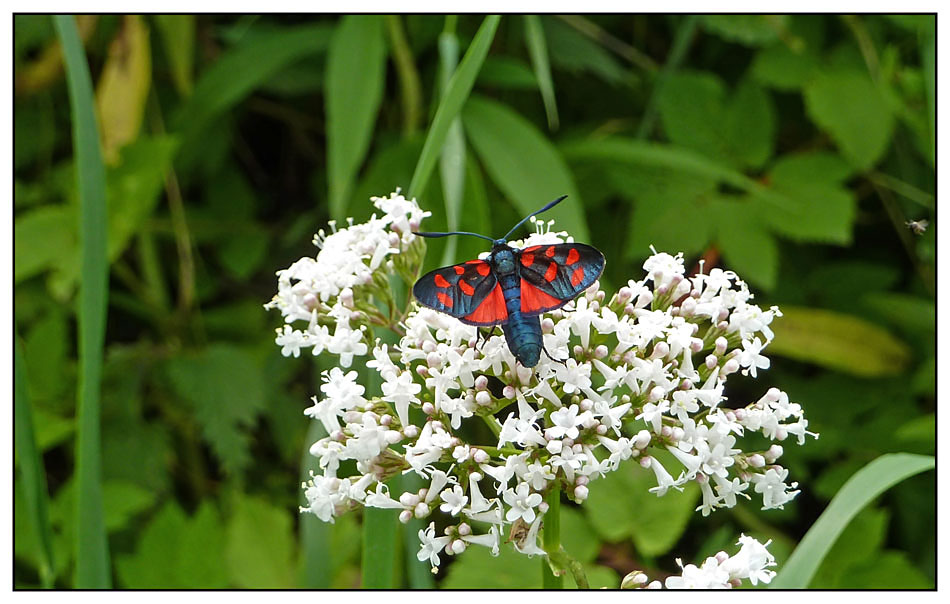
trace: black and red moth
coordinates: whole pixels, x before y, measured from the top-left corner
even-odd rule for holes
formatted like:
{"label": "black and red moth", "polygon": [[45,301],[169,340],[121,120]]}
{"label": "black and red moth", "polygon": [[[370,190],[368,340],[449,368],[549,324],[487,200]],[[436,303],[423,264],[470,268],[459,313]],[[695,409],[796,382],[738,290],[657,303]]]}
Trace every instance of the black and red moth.
{"label": "black and red moth", "polygon": [[493,242],[491,253],[485,261],[478,259],[434,270],[421,277],[413,286],[413,294],[422,305],[450,315],[469,325],[482,326],[501,326],[510,350],[522,366],[533,367],[538,364],[543,347],[540,317],[542,313],[562,307],[594,283],[602,273],[606,262],[603,254],[592,246],[576,243],[537,245],[521,249],[513,248],[506,243],[507,238],[530,218],[551,208],[564,199],[566,195],[553,201],[523,219],[500,240],[471,232],[415,233],[424,237],[442,237],[452,235],[473,235]]}

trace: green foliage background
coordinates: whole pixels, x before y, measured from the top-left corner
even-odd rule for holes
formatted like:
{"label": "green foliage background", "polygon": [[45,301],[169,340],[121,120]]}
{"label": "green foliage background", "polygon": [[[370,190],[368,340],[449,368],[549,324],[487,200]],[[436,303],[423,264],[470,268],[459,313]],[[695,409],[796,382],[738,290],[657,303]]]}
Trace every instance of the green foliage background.
{"label": "green foliage background", "polygon": [[[303,415],[326,360],[281,358],[272,336],[280,317],[261,309],[276,289],[274,271],[315,252],[310,237],[329,220],[370,215],[369,197],[407,188],[434,215],[428,226],[501,234],[523,214],[564,193],[572,198],[551,212],[562,227],[606,252],[608,289],[638,277],[650,247],[735,270],[753,286],[759,305],[781,305],[770,371],[755,383],[730,380],[731,399],[744,405],[775,384],[801,403],[820,439],[800,448],[788,442],[784,459],[803,493],[783,511],[762,512],[750,503],[703,518],[694,512],[698,488],[657,498],[646,493],[648,478],[633,468],[593,484],[587,505],[562,510],[565,548],[587,566],[592,586],[614,586],[634,567],[658,578],[676,570],[675,556],[694,561],[731,547],[741,532],[771,540],[780,565],[850,474],[884,452],[935,452],[934,168],[935,18],[931,16],[672,15],[506,16],[484,41],[485,63],[470,60],[471,94],[465,92],[466,56],[483,16],[124,16],[77,18],[93,82],[106,175],[109,289],[101,397],[101,498],[111,584],[117,587],[351,587],[360,585],[360,515],[350,514],[331,526],[297,515],[308,445],[314,438]],[[16,587],[77,587],[77,556],[89,555],[77,533],[77,487],[78,296],[81,280],[77,170],[61,48],[50,16],[15,16],[14,288],[18,384],[14,578]],[[933,587],[935,575],[935,488],[933,472],[904,481],[855,518],[821,566],[811,588]],[[537,561],[471,549],[434,579],[414,564],[415,535],[403,529],[393,562],[397,587],[539,587]],[[479,241],[433,241],[427,263],[434,266],[479,253]],[[424,145],[434,119],[444,143]],[[907,227],[911,220],[930,221],[922,235]],[[420,152],[433,176],[419,176]]]}

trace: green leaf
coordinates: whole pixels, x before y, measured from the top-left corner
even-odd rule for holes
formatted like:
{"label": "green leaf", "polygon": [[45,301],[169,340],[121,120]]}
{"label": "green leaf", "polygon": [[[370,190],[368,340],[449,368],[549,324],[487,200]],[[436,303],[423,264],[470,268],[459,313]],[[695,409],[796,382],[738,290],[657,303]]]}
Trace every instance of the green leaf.
{"label": "green leaf", "polygon": [[818,59],[810,52],[803,50],[797,51],[782,43],[778,43],[763,49],[757,52],[751,67],[752,76],[764,85],[783,91],[794,91],[803,87],[818,71]]}
{"label": "green leaf", "polygon": [[167,362],[167,370],[171,383],[179,397],[191,404],[205,439],[220,462],[229,474],[240,474],[250,461],[248,431],[265,405],[264,394],[264,378],[260,363],[253,353],[229,344],[216,344],[201,352],[172,358]]}
{"label": "green leaf", "polygon": [[18,283],[26,279],[56,266],[61,266],[68,255],[76,250],[76,210],[68,205],[43,205],[16,216],[14,228],[14,284]]}
{"label": "green leaf", "polygon": [[410,197],[421,195],[425,188],[437,161],[441,154],[442,148],[451,125],[467,101],[473,85],[488,52],[501,18],[497,15],[489,15],[484,20],[463,58],[459,67],[452,76],[437,109],[418,160],[408,191]]}
{"label": "green leaf", "polygon": [[769,178],[774,189],[784,194],[792,202],[787,206],[768,213],[764,216],[775,231],[795,241],[829,243],[844,245],[851,243],[853,225],[857,211],[857,202],[853,193],[841,184],[852,172],[847,163],[836,155],[823,152],[785,155],[772,167]]}
{"label": "green leaf", "polygon": [[600,549],[600,543],[595,532],[583,513],[578,509],[562,506],[560,510],[561,518],[561,536],[562,544],[568,555],[583,564],[592,562],[596,557]]}
{"label": "green leaf", "polygon": [[173,84],[181,96],[186,97],[192,93],[194,75],[195,15],[153,15],[161,39],[164,52],[170,65]]}
{"label": "green leaf", "polygon": [[53,587],[53,554],[52,535],[48,511],[49,505],[49,496],[45,470],[35,437],[31,403],[27,392],[26,373],[19,338],[15,336],[14,347],[14,420],[16,453],[18,457],[24,500],[36,546],[40,580],[44,588]]}
{"label": "green leaf", "polygon": [[853,518],[829,550],[821,566],[816,573],[809,587],[816,589],[830,589],[846,587],[840,583],[846,579],[852,565],[877,557],[883,544],[890,518],[886,510],[866,508]]}
{"label": "green leaf", "polygon": [[556,228],[567,230],[577,241],[587,241],[589,237],[581,199],[568,166],[557,149],[533,124],[507,106],[481,97],[472,97],[466,105],[463,120],[469,139],[492,179],[523,216],[537,210],[545,203],[565,194],[570,198],[544,215],[556,220]]}
{"label": "green leaf", "polygon": [[[538,589],[542,587],[539,559],[528,557],[515,551],[511,545],[505,544],[500,548],[499,556],[493,558],[488,548],[471,546],[449,566],[447,574],[440,587],[446,589]],[[444,564],[445,558],[443,553],[442,558]]]}
{"label": "green leaf", "polygon": [[100,388],[108,286],[106,186],[105,177],[88,66],[73,16],[55,15],[54,22],[63,49],[73,125],[73,141],[80,205],[80,246],[81,286],[79,294],[79,377],[77,465],[76,475],[79,485],[78,506],[76,588],[109,588],[111,584],[110,562],[102,509],[100,438]]}
{"label": "green leaf", "polygon": [[[648,491],[657,484],[652,471],[645,470],[634,463],[629,463],[618,470],[591,484],[589,497],[583,508],[590,523],[601,537],[608,541],[619,541],[631,536],[638,553],[647,556],[656,556],[668,552],[676,543],[685,530],[687,522],[692,515],[700,493],[695,483],[687,484],[683,492],[672,490],[661,498]],[[670,467],[674,461],[661,453],[660,458],[665,467]]]}
{"label": "green leaf", "polygon": [[935,467],[934,457],[898,453],[884,455],[874,460],[859,471],[845,484],[819,518],[812,526],[769,586],[772,589],[803,589],[809,586],[817,570],[835,541],[854,516],[879,495],[902,480]]}
{"label": "green leaf", "polygon": [[225,543],[223,527],[218,513],[211,503],[204,502],[193,517],[187,518],[175,502],[169,502],[152,519],[140,537],[134,554],[123,556],[117,560],[118,575],[124,587],[136,589],[219,589],[228,587],[227,574],[221,558]]}
{"label": "green leaf", "polygon": [[702,19],[705,29],[729,41],[749,46],[762,46],[777,40],[787,25],[788,15],[758,15],[720,14],[718,15],[704,15]]}
{"label": "green leaf", "polygon": [[32,325],[24,342],[24,357],[28,391],[31,397],[41,400],[50,400],[61,396],[69,384],[66,373],[69,333],[65,314],[58,310],[52,310]]}
{"label": "green leaf", "polygon": [[723,82],[712,73],[679,71],[669,76],[656,96],[663,128],[670,140],[677,145],[693,149],[711,158],[727,158],[732,164],[742,167],[760,167],[771,155],[774,142],[774,112],[768,93],[752,80],[744,80],[727,100]]}
{"label": "green leaf", "polygon": [[679,173],[693,177],[713,178],[716,182],[740,189],[755,199],[768,203],[776,208],[792,205],[785,195],[768,188],[737,171],[695,151],[676,146],[641,141],[623,137],[615,136],[603,139],[575,141],[561,145],[560,148],[566,158],[571,161],[603,162],[608,161],[616,162],[621,164],[656,169],[669,169]]}
{"label": "green leaf", "polygon": [[531,61],[541,94],[545,109],[549,129],[558,130],[558,115],[553,82],[544,29],[541,19],[538,15],[524,15],[525,36]]}
{"label": "green leaf", "polygon": [[853,566],[848,569],[847,573],[838,584],[837,589],[866,590],[934,590],[934,585],[920,569],[919,565],[912,562],[904,552],[892,551],[884,551],[872,559]]}
{"label": "green leaf", "polygon": [[894,118],[890,107],[879,89],[872,81],[866,71],[846,68],[833,70],[822,73],[806,84],[804,91],[806,110],[812,121],[829,134],[849,162],[862,171],[870,169],[881,158],[888,146],[894,126]]}
{"label": "green leaf", "polygon": [[933,337],[936,326],[936,308],[933,300],[909,294],[898,292],[875,292],[864,296],[861,301],[868,308],[894,326],[904,330],[927,336]]}
{"label": "green leaf", "polygon": [[729,267],[734,270],[743,278],[767,290],[774,289],[778,277],[779,261],[779,251],[774,238],[761,217],[757,205],[745,200],[722,197],[712,203],[709,211],[716,223],[716,240]]}
{"label": "green leaf", "polygon": [[334,32],[328,52],[325,88],[326,92],[327,148],[327,173],[331,218],[344,221],[354,180],[368,149],[382,98],[385,81],[385,66],[386,52],[383,17],[378,15],[347,15],[340,20]]}
{"label": "green leaf", "polygon": [[277,589],[294,587],[293,572],[295,567],[291,509],[275,506],[262,499],[242,495],[237,498],[227,529],[227,539],[225,558],[231,582],[240,589]]}
{"label": "green leaf", "polygon": [[775,337],[767,349],[770,353],[818,365],[857,376],[874,377],[900,374],[910,360],[911,352],[906,344],[878,326],[854,316],[820,309],[795,307],[782,307],[782,317],[776,319],[772,325]]}
{"label": "green leaf", "polygon": [[[316,515],[309,513],[301,513],[299,517],[299,535],[301,545],[300,562],[301,587],[308,589],[324,589],[329,588],[332,562],[342,556],[340,552],[331,548],[331,525],[320,520]],[[310,445],[327,435],[320,421],[312,421],[308,429],[300,459],[300,470],[299,477],[302,483],[311,479],[311,472],[316,474],[320,471],[318,459],[309,453]],[[300,506],[306,507],[307,502],[302,488],[298,497]]]}

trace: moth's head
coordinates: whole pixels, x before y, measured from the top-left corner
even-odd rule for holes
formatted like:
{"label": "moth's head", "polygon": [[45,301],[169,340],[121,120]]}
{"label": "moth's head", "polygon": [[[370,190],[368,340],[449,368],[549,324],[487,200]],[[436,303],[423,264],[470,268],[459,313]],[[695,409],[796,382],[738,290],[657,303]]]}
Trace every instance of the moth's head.
{"label": "moth's head", "polygon": [[515,265],[515,259],[514,250],[502,239],[494,241],[491,253],[491,262],[495,270],[501,274],[506,274],[514,271]]}

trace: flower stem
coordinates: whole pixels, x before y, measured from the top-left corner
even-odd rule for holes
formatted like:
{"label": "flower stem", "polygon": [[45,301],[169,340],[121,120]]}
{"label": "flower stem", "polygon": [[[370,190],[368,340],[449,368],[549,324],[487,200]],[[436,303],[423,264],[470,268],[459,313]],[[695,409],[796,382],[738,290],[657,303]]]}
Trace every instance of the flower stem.
{"label": "flower stem", "polygon": [[549,507],[544,516],[543,535],[543,546],[548,555],[542,562],[542,570],[543,588],[548,589],[563,589],[563,569],[559,569],[556,575],[552,563],[551,554],[560,552],[560,489],[554,487],[546,497],[546,501]]}

